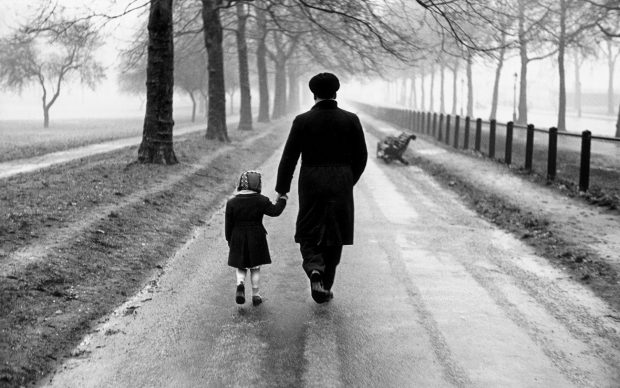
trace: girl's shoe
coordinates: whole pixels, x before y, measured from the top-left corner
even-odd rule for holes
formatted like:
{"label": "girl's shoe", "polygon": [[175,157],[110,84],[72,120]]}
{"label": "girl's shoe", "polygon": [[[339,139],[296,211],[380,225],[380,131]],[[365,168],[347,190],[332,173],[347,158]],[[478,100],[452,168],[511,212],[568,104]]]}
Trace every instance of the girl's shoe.
{"label": "girl's shoe", "polygon": [[255,306],[257,306],[261,304],[262,303],[262,299],[261,296],[257,295],[253,295],[255,296],[252,296],[252,304]]}
{"label": "girl's shoe", "polygon": [[244,304],[245,302],[245,290],[244,285],[243,283],[239,283],[241,284],[237,285],[236,292],[236,297],[235,299],[237,304]]}

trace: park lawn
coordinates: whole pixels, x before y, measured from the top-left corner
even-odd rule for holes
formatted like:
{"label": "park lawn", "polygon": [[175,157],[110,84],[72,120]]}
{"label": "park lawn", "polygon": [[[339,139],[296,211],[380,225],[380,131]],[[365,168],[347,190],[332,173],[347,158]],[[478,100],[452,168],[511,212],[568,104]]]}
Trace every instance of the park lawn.
{"label": "park lawn", "polygon": [[[43,128],[40,120],[0,120],[0,163],[12,160],[28,158],[54,152],[116,139],[142,135],[143,120],[142,116],[132,118],[117,118],[105,119],[101,118],[85,119],[58,119],[52,121],[49,128]],[[191,125],[190,115],[183,115],[174,119],[176,128]]]}
{"label": "park lawn", "polygon": [[153,282],[165,271],[165,263],[191,236],[195,229],[217,211],[236,186],[239,173],[243,170],[260,166],[285,141],[287,121],[258,124],[253,131],[229,131],[232,143],[223,143],[206,139],[202,133],[187,134],[175,141],[175,151],[180,163],[170,166],[140,164],[136,162],[136,146],[78,160],[32,173],[19,175],[1,180],[5,188],[0,195],[0,241],[0,361],[0,387],[22,387],[39,380],[64,358],[72,356],[71,351],[98,320],[104,317],[147,284]]}

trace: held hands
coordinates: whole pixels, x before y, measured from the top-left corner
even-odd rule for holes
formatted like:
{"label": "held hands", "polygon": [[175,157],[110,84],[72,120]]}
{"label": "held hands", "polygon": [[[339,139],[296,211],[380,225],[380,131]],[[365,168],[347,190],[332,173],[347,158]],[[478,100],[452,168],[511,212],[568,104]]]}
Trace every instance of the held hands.
{"label": "held hands", "polygon": [[282,199],[286,201],[288,200],[288,196],[285,194],[278,193],[278,195],[277,200],[278,200]]}

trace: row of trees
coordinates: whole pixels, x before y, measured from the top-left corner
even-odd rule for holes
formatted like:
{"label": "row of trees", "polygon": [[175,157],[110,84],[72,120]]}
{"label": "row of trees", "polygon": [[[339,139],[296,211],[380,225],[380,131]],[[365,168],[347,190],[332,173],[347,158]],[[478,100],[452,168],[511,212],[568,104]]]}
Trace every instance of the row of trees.
{"label": "row of trees", "polygon": [[[436,23],[444,29],[436,32],[448,31],[457,32],[446,39],[446,35],[438,34],[434,36],[436,49],[428,55],[426,61],[418,64],[419,71],[413,75],[412,85],[421,84],[430,74],[431,94],[433,89],[435,73],[438,66],[443,92],[444,69],[450,69],[453,73],[453,96],[456,96],[457,78],[460,63],[465,67],[467,80],[467,115],[473,115],[473,88],[471,68],[474,60],[495,63],[495,78],[492,94],[490,118],[496,118],[500,79],[506,58],[517,57],[520,63],[518,95],[518,107],[516,121],[521,124],[528,123],[528,67],[534,61],[554,57],[557,68],[559,81],[557,126],[559,130],[566,130],[566,64],[569,54],[575,66],[575,90],[578,107],[581,92],[580,77],[580,68],[586,58],[605,56],[608,65],[607,102],[607,113],[614,113],[614,72],[617,59],[620,54],[620,46],[617,40],[620,36],[620,2],[615,0],[499,0],[491,2],[472,0],[443,2],[439,8],[445,18]],[[616,136],[620,137],[620,122],[618,122]],[[441,110],[445,110],[441,96]],[[452,110],[456,113],[455,101]]]}
{"label": "row of trees", "polygon": [[[620,3],[616,0],[446,0],[441,2],[392,0],[372,1],[350,0],[131,0],[122,12],[115,14],[91,14],[67,19],[57,7],[48,2],[36,19],[12,36],[0,41],[0,83],[19,89],[29,82],[41,84],[45,123],[49,125],[49,109],[58,97],[63,81],[72,75],[92,86],[104,76],[100,65],[94,60],[93,52],[102,42],[96,22],[113,20],[132,12],[148,11],[148,21],[138,29],[134,43],[123,54],[121,83],[126,90],[146,94],[147,105],[139,159],[144,162],[176,163],[172,142],[172,102],[174,88],[185,91],[193,102],[195,118],[197,103],[207,101],[207,138],[228,142],[226,115],[226,90],[240,92],[240,130],[252,130],[252,90],[258,90],[257,120],[263,122],[299,108],[299,80],[321,69],[333,69],[343,75],[373,75],[409,78],[412,90],[420,89],[420,96],[411,92],[412,103],[421,106],[427,98],[423,80],[430,78],[430,101],[434,101],[435,77],[439,76],[441,96],[439,110],[446,110],[443,83],[452,81],[452,111],[456,112],[457,75],[461,70],[467,73],[467,115],[473,115],[473,95],[472,66],[475,61],[494,61],[496,65],[491,118],[496,115],[499,81],[506,58],[514,54],[521,61],[518,122],[527,123],[527,69],[532,61],[553,56],[557,59],[560,82],[558,100],[558,129],[565,129],[566,93],[565,55],[572,53],[578,63],[601,47],[608,57],[611,81],[618,52],[617,45]],[[613,96],[613,83],[609,82],[609,94]],[[273,74],[273,81],[268,80],[269,71]]]}
{"label": "row of trees", "polygon": [[[233,61],[230,56],[236,55],[240,96],[240,113],[239,130],[252,129],[252,111],[250,79],[255,78],[258,91],[258,121],[282,117],[290,110],[299,108],[299,78],[321,68],[337,68],[350,74],[375,71],[383,67],[377,49],[396,58],[405,59],[415,46],[417,38],[407,26],[408,20],[397,13],[373,4],[356,1],[263,0],[243,1],[202,0],[202,2],[177,2],[173,4],[164,1],[152,0],[150,6],[147,69],[153,64],[161,64],[172,50],[173,45],[190,47],[190,53],[197,54],[197,47],[186,42],[193,41],[198,34],[202,34],[207,58],[206,68],[202,65],[193,77],[196,82],[201,70],[208,75],[206,85],[195,82],[189,83],[205,88],[208,108],[206,138],[228,141],[226,117],[226,70]],[[140,160],[161,163],[173,163],[175,159],[168,146],[171,116],[167,117],[160,126],[145,123],[143,141],[139,153]],[[156,50],[152,39],[172,26],[180,26],[168,36],[172,43],[167,47],[170,51]],[[153,111],[164,112],[163,105],[170,105],[159,89],[152,97],[162,105]],[[142,52],[145,42],[138,40],[128,54],[129,58],[134,58],[136,52]],[[270,64],[273,71],[273,98],[268,87],[268,68]],[[161,84],[162,80],[151,82],[147,71],[147,100],[150,95],[149,88]],[[173,52],[183,57],[175,62],[180,65],[188,56],[182,48]],[[255,62],[256,73],[250,77],[250,58]],[[407,12],[412,11],[404,3],[398,9]],[[155,17],[163,14],[168,15],[165,20]],[[165,6],[165,12],[156,10]],[[185,68],[177,65],[179,71]]]}

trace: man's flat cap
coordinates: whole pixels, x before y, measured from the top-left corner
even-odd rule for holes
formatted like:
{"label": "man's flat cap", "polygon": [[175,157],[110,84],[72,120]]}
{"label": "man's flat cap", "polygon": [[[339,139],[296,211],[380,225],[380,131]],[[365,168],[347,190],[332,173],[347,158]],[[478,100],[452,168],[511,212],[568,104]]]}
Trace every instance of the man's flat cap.
{"label": "man's flat cap", "polygon": [[333,98],[335,94],[339,89],[340,85],[338,78],[334,74],[330,73],[319,73],[311,78],[309,82],[309,87],[312,93],[319,98],[326,99]]}

